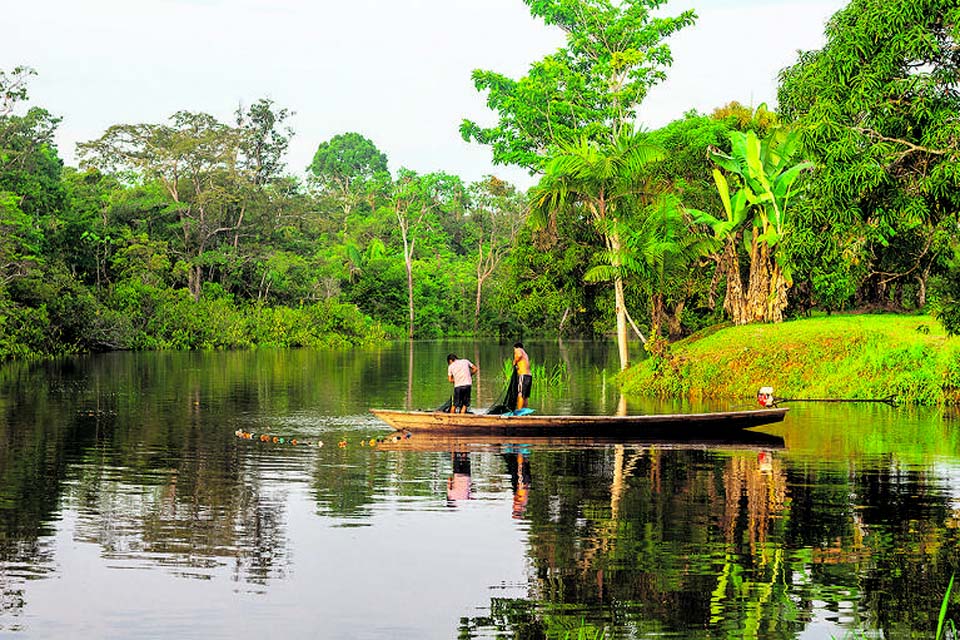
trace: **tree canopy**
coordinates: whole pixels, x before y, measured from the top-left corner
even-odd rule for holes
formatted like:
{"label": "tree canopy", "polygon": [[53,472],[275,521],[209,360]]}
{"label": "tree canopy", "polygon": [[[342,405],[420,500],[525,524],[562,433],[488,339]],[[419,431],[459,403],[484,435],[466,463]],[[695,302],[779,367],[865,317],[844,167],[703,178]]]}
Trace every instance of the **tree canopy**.
{"label": "tree canopy", "polygon": [[534,172],[543,170],[550,146],[581,138],[611,141],[624,130],[634,128],[635,110],[653,86],[663,80],[672,58],[664,39],[695,22],[693,10],[672,18],[655,17],[652,12],[663,4],[662,0],[524,0],[532,15],[565,32],[566,46],[532,64],[524,78],[514,80],[494,71],[475,70],[472,77],[477,90],[487,92],[487,106],[500,115],[498,125],[484,128],[473,121],[465,119],[460,127],[463,138],[491,146],[494,163],[517,165]]}
{"label": "tree canopy", "polygon": [[[802,212],[807,230],[790,249],[802,267],[813,272],[816,263],[832,261],[836,273],[854,276],[861,301],[882,304],[911,290],[917,307],[925,303],[928,277],[942,268],[942,257],[950,250],[960,197],[960,11],[954,0],[854,0],[830,19],[826,29],[827,42],[821,50],[801,53],[798,63],[782,72],[779,93],[780,114],[798,128],[808,154],[818,161],[818,170]],[[814,284],[815,296],[829,297],[829,278]],[[814,249],[814,236],[827,240]]]}

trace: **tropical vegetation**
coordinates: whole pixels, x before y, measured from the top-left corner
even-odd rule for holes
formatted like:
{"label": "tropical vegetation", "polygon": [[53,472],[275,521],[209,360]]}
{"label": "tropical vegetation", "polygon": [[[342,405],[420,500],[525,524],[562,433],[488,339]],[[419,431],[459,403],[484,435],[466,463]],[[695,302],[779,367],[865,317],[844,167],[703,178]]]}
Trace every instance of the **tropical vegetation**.
{"label": "tropical vegetation", "polygon": [[524,0],[532,15],[566,35],[563,47],[539,60],[519,80],[481,69],[472,78],[498,120],[489,128],[464,119],[461,137],[490,147],[494,163],[526,167],[539,181],[528,193],[492,175],[470,184],[448,172],[420,173],[391,161],[361,132],[345,132],[322,142],[302,176],[286,167],[290,111],[266,98],[237,109],[233,123],[185,109],[160,122],[119,123],[78,146],[79,167],[65,166],[53,141],[61,119],[29,100],[30,66],[0,72],[0,359],[122,349],[201,349],[359,344],[386,339],[473,335],[516,337],[531,335],[616,336],[621,370],[631,363],[631,333],[657,358],[669,358],[668,343],[727,321],[739,328],[849,310],[903,312],[935,318],[948,333],[960,333],[960,161],[960,9],[953,0],[852,0],[828,22],[823,49],[804,52],[780,74],[777,109],[731,102],[705,114],[692,111],[659,129],[645,129],[635,115],[650,89],[668,76],[671,36],[696,26],[696,15],[687,9],[665,17],[661,0]]}

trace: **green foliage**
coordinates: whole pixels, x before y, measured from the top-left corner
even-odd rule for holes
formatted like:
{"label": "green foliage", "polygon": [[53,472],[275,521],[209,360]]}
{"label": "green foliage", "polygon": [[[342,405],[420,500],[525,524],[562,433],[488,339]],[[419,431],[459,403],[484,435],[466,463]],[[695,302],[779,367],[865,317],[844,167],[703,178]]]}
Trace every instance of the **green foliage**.
{"label": "green foliage", "polygon": [[329,188],[347,192],[358,183],[371,180],[377,176],[388,172],[387,157],[370,140],[358,133],[352,132],[334,136],[331,140],[320,144],[308,169],[321,184]]}
{"label": "green foliage", "polygon": [[253,305],[239,308],[229,296],[216,296],[212,286],[206,292],[211,293],[196,301],[184,290],[161,289],[135,280],[121,282],[112,289],[110,305],[126,322],[121,331],[126,349],[219,349],[264,346],[287,348],[363,344],[387,338],[387,333],[352,305],[329,300],[299,307]]}
{"label": "green foliage", "polygon": [[722,172],[714,169],[714,179],[727,216],[721,219],[701,212],[701,219],[709,223],[719,236],[727,236],[737,232],[744,222],[751,221],[758,230],[757,240],[772,248],[777,246],[791,226],[787,208],[799,190],[793,186],[803,170],[814,166],[808,162],[794,163],[798,151],[799,137],[797,133],[779,128],[762,140],[752,131],[745,132],[730,131],[731,153],[714,152],[711,157],[719,167],[739,179],[735,192]]}
{"label": "green foliage", "polygon": [[[664,322],[672,338],[714,321],[719,262],[699,259],[708,240],[693,229],[686,211],[700,209],[744,232],[759,212],[758,243],[777,250],[783,266],[801,272],[795,310],[842,309],[861,299],[900,302],[915,292],[951,328],[951,262],[947,258],[955,230],[954,148],[955,96],[939,90],[951,77],[955,16],[934,0],[903,20],[884,21],[888,8],[858,0],[869,33],[925,26],[931,33],[919,72],[889,86],[919,88],[930,115],[914,112],[908,126],[876,106],[888,96],[864,82],[857,105],[844,81],[863,76],[855,65],[837,82],[834,53],[864,27],[853,13],[839,13],[824,54],[808,56],[784,78],[785,110],[798,124],[822,162],[849,160],[827,152],[834,130],[803,119],[816,104],[795,80],[828,86],[824,96],[838,108],[836,125],[871,143],[872,165],[861,165],[863,190],[824,200],[831,206],[856,199],[857,215],[849,218],[849,203],[827,212],[822,202],[798,201],[789,216],[775,205],[793,194],[795,174],[777,167],[791,141],[779,139],[777,114],[732,103],[705,117],[692,113],[654,133],[633,135],[635,109],[671,64],[666,38],[695,21],[690,11],[673,18],[654,17],[659,0],[526,0],[532,15],[566,34],[566,46],[532,65],[518,82],[481,70],[473,76],[500,120],[489,130],[465,121],[463,135],[492,145],[495,160],[548,171],[535,196],[538,229],[520,229],[527,216],[524,194],[491,176],[468,189],[456,175],[387,170],[386,156],[358,132],[339,135],[317,147],[307,183],[283,174],[290,113],[264,98],[226,124],[207,114],[181,110],[161,123],[118,124],[79,148],[85,170],[63,169],[52,142],[59,119],[26,103],[29,68],[0,74],[0,295],[5,330],[3,352],[28,354],[138,348],[229,348],[259,345],[311,345],[402,333],[425,338],[476,333],[597,335],[610,332],[610,320],[620,309],[650,308],[649,328],[656,334]],[[848,119],[860,111],[884,123],[880,138]],[[712,182],[708,150],[720,164],[739,164]],[[896,292],[874,276],[881,271],[892,276]],[[873,282],[874,292],[865,297],[864,282]],[[897,43],[895,57],[912,45]],[[598,284],[613,280],[613,294]]]}
{"label": "green foliage", "polygon": [[593,271],[594,281],[604,279],[613,282],[617,323],[617,339],[622,369],[627,366],[626,310],[623,285],[629,254],[624,248],[625,226],[633,209],[644,206],[642,180],[646,166],[662,157],[663,150],[647,142],[645,135],[621,131],[612,142],[596,143],[582,137],[576,144],[561,144],[549,160],[544,176],[530,193],[532,218],[537,227],[556,227],[555,219],[558,213],[578,217],[586,215],[600,234],[608,251],[604,254],[607,273]]}
{"label": "green foliage", "polygon": [[813,301],[819,308],[829,311],[843,310],[855,293],[858,280],[850,270],[838,267],[834,269],[819,267],[814,268],[810,281],[812,286],[812,295]]}
{"label": "green foliage", "polygon": [[[782,72],[778,98],[782,116],[796,124],[808,153],[818,161],[818,170],[810,186],[811,202],[801,210],[801,224],[825,241],[819,244],[827,255],[841,256],[848,265],[863,265],[858,290],[859,301],[888,306],[901,306],[907,284],[920,280],[913,306],[925,305],[923,281],[944,268],[941,259],[953,246],[960,195],[960,96],[955,89],[960,60],[956,56],[960,10],[954,0],[932,0],[919,3],[908,0],[854,0],[829,20],[823,50],[802,53],[797,64]],[[805,259],[807,265],[819,261],[819,254],[813,250]]]}
{"label": "green foliage", "polygon": [[950,335],[960,335],[960,247],[954,247],[950,259],[946,261],[947,268],[945,273],[939,280],[934,282],[935,298],[932,307],[933,314],[937,317]]}
{"label": "green foliage", "polygon": [[499,125],[486,128],[466,119],[460,126],[463,138],[492,146],[494,163],[519,165],[535,171],[544,167],[544,154],[551,146],[584,138],[591,141],[610,141],[632,125],[634,108],[642,102],[650,88],[665,78],[665,70],[672,62],[670,50],[663,42],[669,36],[694,22],[695,14],[689,10],[674,18],[654,17],[651,12],[662,3],[658,0],[628,0],[624,2],[575,0],[525,0],[532,15],[562,30],[566,36],[566,46],[532,65],[526,76],[517,81],[492,71],[474,70],[473,78],[477,91],[487,91],[487,106],[500,115]]}
{"label": "green foliage", "polygon": [[[813,165],[808,162],[795,163],[800,151],[798,132],[776,127],[761,140],[754,131],[730,131],[730,153],[712,150],[711,157],[718,167],[712,172],[723,207],[723,216],[718,216],[702,211],[691,211],[696,220],[709,226],[723,247],[716,260],[726,277],[727,292],[724,307],[736,325],[754,322],[780,322],[788,302],[787,292],[792,284],[792,266],[780,249],[781,243],[796,227],[789,205],[800,189],[794,186],[801,173]],[[747,256],[749,279],[745,289],[741,281],[740,257],[743,253]]]}
{"label": "green foliage", "polygon": [[515,335],[514,326],[522,327],[525,334],[544,332],[570,333],[591,336],[600,335],[600,330],[595,329],[594,322],[608,324],[597,309],[598,286],[584,282],[584,274],[591,260],[598,237],[592,226],[575,217],[564,217],[557,220],[559,233],[555,239],[547,238],[528,227],[520,231],[515,248],[505,260],[503,270],[503,285],[494,293],[494,303],[505,311],[502,318],[501,334]]}
{"label": "green foliage", "polygon": [[694,113],[687,113],[683,117],[649,133],[648,140],[666,151],[661,161],[648,167],[655,182],[669,186],[669,190],[688,208],[710,211],[715,210],[720,206],[712,176],[713,165],[710,160],[709,151],[713,149],[723,149],[729,146],[728,136],[731,126],[726,119],[718,119],[714,116],[705,116]]}
{"label": "green foliage", "polygon": [[240,140],[239,144],[241,167],[252,176],[252,181],[257,185],[263,185],[279,177],[284,167],[283,157],[287,150],[293,131],[289,127],[281,128],[284,121],[292,114],[288,109],[275,109],[273,100],[263,98],[255,102],[245,113],[241,108],[236,111],[237,125]]}
{"label": "green foliage", "polygon": [[27,307],[12,305],[8,301],[4,301],[0,315],[0,358],[6,359],[19,358],[34,358],[46,355],[51,355],[51,347],[46,330],[49,320],[46,307]]}
{"label": "green foliage", "polygon": [[382,257],[369,260],[355,283],[344,292],[344,299],[354,304],[365,313],[373,317],[380,318],[385,324],[398,327],[406,326],[405,272],[403,262],[395,257]]}

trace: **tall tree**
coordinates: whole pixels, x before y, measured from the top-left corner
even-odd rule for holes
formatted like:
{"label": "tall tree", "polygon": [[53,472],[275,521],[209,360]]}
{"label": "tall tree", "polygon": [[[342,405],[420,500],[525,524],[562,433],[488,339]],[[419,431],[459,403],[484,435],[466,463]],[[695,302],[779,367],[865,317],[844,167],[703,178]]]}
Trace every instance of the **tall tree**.
{"label": "tall tree", "polygon": [[[533,15],[566,32],[566,46],[532,65],[524,78],[516,81],[494,72],[476,70],[472,76],[478,90],[487,92],[487,105],[501,116],[497,126],[486,128],[466,119],[460,127],[464,139],[492,145],[494,163],[521,165],[534,172],[545,169],[552,148],[565,147],[558,155],[568,157],[553,166],[554,177],[569,162],[570,150],[582,139],[582,150],[614,149],[634,132],[637,108],[652,87],[666,77],[665,70],[672,62],[670,50],[664,39],[695,21],[695,13],[687,11],[674,18],[654,17],[651,12],[663,4],[662,0],[525,0]],[[615,282],[616,313],[618,345],[622,369],[627,367],[629,360],[622,281]],[[619,250],[619,238],[615,235],[605,237],[609,249]]]}
{"label": "tall tree", "polygon": [[252,180],[256,185],[261,186],[278,177],[283,173],[285,167],[284,158],[293,134],[292,129],[282,125],[292,113],[285,108],[275,109],[273,100],[262,98],[256,102],[246,111],[239,107],[236,113],[237,127],[241,133],[240,141],[241,165],[251,173]]}
{"label": "tall tree", "polygon": [[[814,253],[810,243],[792,249],[811,270],[829,256],[837,256],[835,272],[865,272],[858,284],[864,302],[883,303],[895,288],[912,285],[919,306],[925,302],[927,277],[946,266],[945,258],[952,255],[960,198],[960,7],[955,0],[854,0],[830,19],[826,29],[826,45],[820,50],[801,53],[797,64],[781,72],[778,100],[781,115],[800,130],[806,150],[820,167],[810,187],[812,196],[803,211],[806,237],[827,240],[816,244],[823,249]],[[830,287],[837,276],[820,280]]]}
{"label": "tall tree", "polygon": [[493,71],[475,70],[472,77],[478,91],[487,91],[487,105],[501,116],[495,127],[483,127],[470,120],[462,121],[461,133],[464,138],[492,146],[494,163],[519,165],[535,172],[542,170],[551,145],[573,142],[582,137],[594,141],[612,142],[621,132],[634,130],[635,112],[651,88],[666,77],[665,69],[672,63],[671,51],[663,40],[681,29],[694,23],[696,16],[691,10],[672,18],[656,17],[651,13],[665,3],[660,0],[524,0],[533,15],[549,25],[560,28],[566,34],[566,46],[532,65],[524,78],[514,80]]}
{"label": "tall tree", "polygon": [[21,116],[16,112],[29,98],[27,88],[29,78],[36,74],[31,68],[20,66],[8,74],[0,70],[0,284],[23,277],[42,260],[45,226],[64,210],[66,197],[61,178],[62,164],[53,142],[53,137],[60,120],[41,107],[29,107]]}
{"label": "tall tree", "polygon": [[344,225],[355,207],[371,195],[371,189],[382,184],[389,175],[386,155],[379,150],[371,140],[356,132],[339,134],[318,146],[308,170],[321,193],[336,202],[342,213],[340,225]]}
{"label": "tall tree", "polygon": [[541,181],[530,193],[537,223],[544,226],[549,217],[560,210],[576,216],[579,210],[585,210],[603,238],[613,272],[617,327],[617,340],[622,371],[628,366],[627,318],[622,267],[623,246],[621,225],[624,217],[643,195],[640,181],[645,165],[662,157],[662,149],[646,143],[643,135],[621,133],[613,144],[601,145],[583,139],[576,145],[564,145],[551,160]]}
{"label": "tall tree", "polygon": [[112,171],[123,170],[131,171],[145,181],[158,181],[171,201],[170,210],[176,221],[179,239],[177,251],[186,271],[188,288],[196,300],[200,295],[207,252],[226,241],[236,252],[249,209],[256,204],[258,190],[280,170],[279,155],[285,147],[285,137],[270,132],[287,117],[283,111],[273,114],[269,103],[261,102],[240,118],[240,127],[224,125],[208,114],[179,111],[170,118],[170,124],[114,125],[99,139],[77,145],[84,165]]}
{"label": "tall tree", "polygon": [[619,275],[625,279],[633,276],[649,304],[650,332],[648,350],[656,349],[661,336],[661,329],[666,323],[669,339],[676,339],[682,336],[682,317],[688,300],[697,287],[697,280],[702,278],[697,268],[700,262],[713,248],[715,243],[708,237],[696,230],[692,219],[686,214],[677,197],[673,194],[656,192],[656,184],[640,189],[649,189],[646,206],[631,206],[633,220],[620,225],[621,248],[618,254],[608,251],[601,254],[601,262],[585,274],[586,281],[612,281]]}
{"label": "tall tree", "polygon": [[459,179],[444,173],[430,173],[422,176],[413,171],[401,168],[393,185],[389,203],[401,236],[403,256],[406,270],[408,301],[408,338],[414,338],[415,318],[413,264],[416,247],[421,240],[427,240],[428,232],[439,227],[438,212],[450,212],[465,198],[465,190]]}
{"label": "tall tree", "polygon": [[478,331],[484,283],[492,276],[513,244],[521,227],[525,220],[527,207],[523,195],[518,192],[515,187],[493,176],[471,185],[471,202],[469,224],[476,246],[476,290],[473,327],[475,333]]}

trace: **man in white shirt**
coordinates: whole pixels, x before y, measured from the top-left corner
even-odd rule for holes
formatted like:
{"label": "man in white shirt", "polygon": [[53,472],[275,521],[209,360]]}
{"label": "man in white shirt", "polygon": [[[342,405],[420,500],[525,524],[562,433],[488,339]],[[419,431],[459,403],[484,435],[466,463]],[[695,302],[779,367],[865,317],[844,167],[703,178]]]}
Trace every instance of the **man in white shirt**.
{"label": "man in white shirt", "polygon": [[477,374],[479,368],[467,359],[459,359],[456,354],[452,353],[447,355],[448,369],[448,380],[454,384],[452,412],[457,413],[464,413],[469,409],[472,386],[472,375]]}

